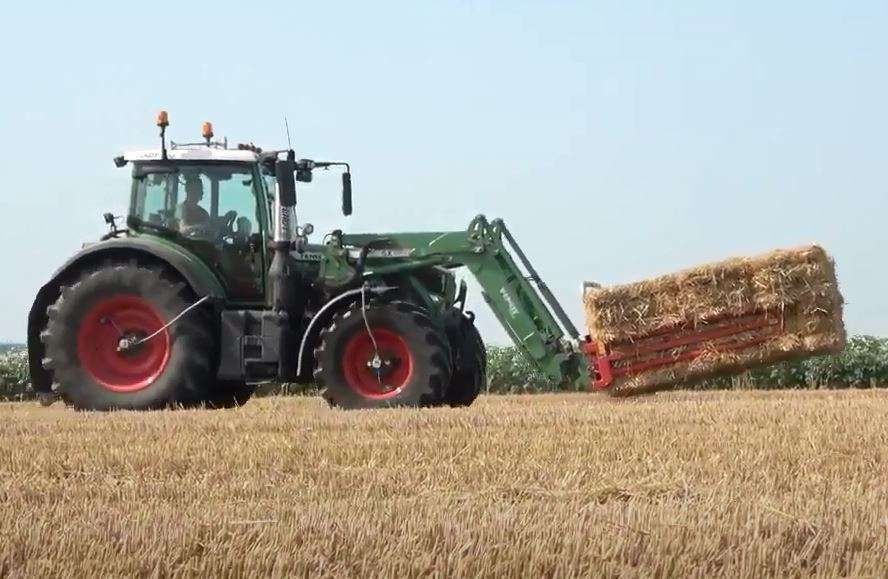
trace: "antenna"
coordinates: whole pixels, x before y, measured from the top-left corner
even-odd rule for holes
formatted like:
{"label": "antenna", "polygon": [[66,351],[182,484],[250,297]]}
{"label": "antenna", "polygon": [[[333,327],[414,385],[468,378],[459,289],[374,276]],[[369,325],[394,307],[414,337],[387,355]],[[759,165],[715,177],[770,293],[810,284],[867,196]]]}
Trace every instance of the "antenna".
{"label": "antenna", "polygon": [[290,134],[289,130],[288,121],[286,115],[284,117],[285,128],[288,144],[288,149],[292,151],[292,146],[290,138]]}

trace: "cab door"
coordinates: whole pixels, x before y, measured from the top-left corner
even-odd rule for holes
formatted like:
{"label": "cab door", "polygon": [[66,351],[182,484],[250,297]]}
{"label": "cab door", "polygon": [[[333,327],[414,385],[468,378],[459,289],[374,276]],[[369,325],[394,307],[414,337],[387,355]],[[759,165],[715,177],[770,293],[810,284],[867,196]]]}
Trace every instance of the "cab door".
{"label": "cab door", "polygon": [[266,212],[264,186],[257,171],[251,168],[248,173],[233,172],[229,179],[217,179],[213,185],[211,209],[211,218],[218,223],[223,232],[218,240],[219,260],[218,266],[228,286],[230,299],[237,302],[261,302],[265,300],[266,266],[266,246],[265,241],[267,216]]}

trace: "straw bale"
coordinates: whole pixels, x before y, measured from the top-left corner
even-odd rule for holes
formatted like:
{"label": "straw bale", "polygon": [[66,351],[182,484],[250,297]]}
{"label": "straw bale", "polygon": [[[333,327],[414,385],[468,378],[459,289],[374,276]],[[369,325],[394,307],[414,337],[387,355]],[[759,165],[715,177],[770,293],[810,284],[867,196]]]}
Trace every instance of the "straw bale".
{"label": "straw bale", "polygon": [[588,333],[592,339],[618,349],[665,331],[699,330],[728,317],[762,314],[780,318],[783,332],[753,347],[741,350],[720,350],[720,343],[706,344],[704,353],[696,359],[616,379],[610,392],[621,395],[652,391],[717,375],[737,373],[749,368],[783,360],[837,352],[844,347],[845,333],[842,317],[843,300],[839,290],[833,261],[821,247],[813,245],[796,248],[776,250],[760,256],[733,258],[638,282],[610,287],[588,287],[583,295]]}

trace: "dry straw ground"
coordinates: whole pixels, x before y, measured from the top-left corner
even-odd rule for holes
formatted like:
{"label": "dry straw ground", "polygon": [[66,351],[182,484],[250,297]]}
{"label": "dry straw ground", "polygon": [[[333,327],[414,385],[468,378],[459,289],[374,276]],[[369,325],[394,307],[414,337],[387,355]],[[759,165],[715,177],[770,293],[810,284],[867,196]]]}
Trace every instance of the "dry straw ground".
{"label": "dry straw ground", "polygon": [[667,393],[625,401],[586,394],[483,398],[468,410],[346,412],[329,410],[317,399],[264,398],[238,410],[94,414],[26,404],[0,404],[0,576],[141,574],[217,576],[239,574],[369,576],[441,575],[454,576],[680,575],[687,576],[885,576],[888,549],[888,395],[887,391]]}

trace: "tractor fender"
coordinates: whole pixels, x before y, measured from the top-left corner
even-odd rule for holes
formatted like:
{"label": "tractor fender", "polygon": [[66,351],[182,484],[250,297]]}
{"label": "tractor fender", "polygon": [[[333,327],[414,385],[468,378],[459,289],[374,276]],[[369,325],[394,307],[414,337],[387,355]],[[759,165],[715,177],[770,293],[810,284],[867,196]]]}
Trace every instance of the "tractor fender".
{"label": "tractor fender", "polygon": [[158,263],[169,267],[181,276],[198,298],[208,296],[214,301],[225,299],[226,291],[212,270],[194,254],[178,246],[154,238],[126,237],[87,245],[66,261],[38,291],[28,316],[27,340],[30,375],[33,389],[38,393],[51,391],[51,376],[42,366],[44,351],[40,335],[47,322],[46,310],[59,296],[61,286],[74,280],[83,269],[108,259],[123,259],[140,258],[150,263]]}

